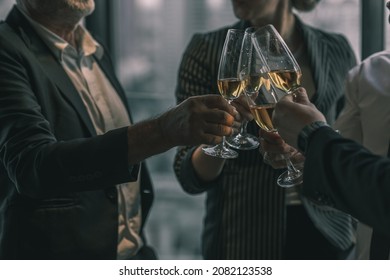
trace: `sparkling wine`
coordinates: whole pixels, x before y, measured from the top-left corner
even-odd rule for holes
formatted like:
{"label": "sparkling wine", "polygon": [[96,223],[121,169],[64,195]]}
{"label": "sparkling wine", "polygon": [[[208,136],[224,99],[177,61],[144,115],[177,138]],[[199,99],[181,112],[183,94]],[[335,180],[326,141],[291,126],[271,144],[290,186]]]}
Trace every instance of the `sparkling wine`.
{"label": "sparkling wine", "polygon": [[229,78],[227,79],[222,79],[218,80],[218,88],[220,93],[224,98],[228,100],[232,100],[236,98],[241,94],[242,90],[242,85],[240,80],[238,79],[233,78]]}
{"label": "sparkling wine", "polygon": [[254,93],[259,91],[261,86],[265,86],[266,90],[271,90],[271,86],[269,77],[267,73],[266,73],[262,75],[252,75],[243,80],[242,81],[242,86],[244,90],[248,93]]}
{"label": "sparkling wine", "polygon": [[265,105],[250,105],[250,110],[257,124],[263,129],[270,132],[271,131],[276,131],[276,130],[273,125],[272,118],[272,114],[274,110],[275,106],[275,104],[267,104]]}
{"label": "sparkling wine", "polygon": [[275,71],[270,71],[269,75],[273,82],[276,87],[288,93],[289,93],[299,87],[302,74],[300,71],[292,70],[277,70]]}
{"label": "sparkling wine", "polygon": [[258,75],[252,75],[247,77],[243,80],[242,81],[242,86],[245,91],[249,93],[254,93],[259,91],[262,81],[262,77]]}

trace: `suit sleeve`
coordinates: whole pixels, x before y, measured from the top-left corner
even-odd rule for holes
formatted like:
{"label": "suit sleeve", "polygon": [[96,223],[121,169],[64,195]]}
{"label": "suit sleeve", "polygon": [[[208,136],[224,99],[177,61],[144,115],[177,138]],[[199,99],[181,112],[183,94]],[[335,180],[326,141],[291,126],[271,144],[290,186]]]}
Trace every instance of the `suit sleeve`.
{"label": "suit sleeve", "polygon": [[359,144],[351,140],[343,138],[337,133],[330,128],[325,127],[317,130],[311,138],[306,155],[303,192],[309,197],[320,203],[335,207],[352,215],[363,222],[381,231],[385,234],[390,235],[390,160],[386,158],[374,155]]}

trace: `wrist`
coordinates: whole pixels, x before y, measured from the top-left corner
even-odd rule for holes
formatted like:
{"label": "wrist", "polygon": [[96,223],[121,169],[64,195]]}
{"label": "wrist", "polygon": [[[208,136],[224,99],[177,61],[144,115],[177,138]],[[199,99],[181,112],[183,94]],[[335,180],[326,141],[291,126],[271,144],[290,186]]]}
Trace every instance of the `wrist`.
{"label": "wrist", "polygon": [[301,131],[298,136],[298,141],[297,146],[298,144],[298,149],[303,153],[301,154],[305,154],[308,148],[309,143],[311,138],[316,131],[323,127],[329,127],[329,126],[326,122],[322,121],[315,121],[305,126]]}
{"label": "wrist", "polygon": [[159,115],[159,116],[152,120],[153,121],[156,128],[156,131],[160,140],[160,144],[164,146],[172,147],[175,146],[175,142],[173,142],[177,139],[172,139],[172,138],[169,133],[169,119],[168,117],[169,111]]}

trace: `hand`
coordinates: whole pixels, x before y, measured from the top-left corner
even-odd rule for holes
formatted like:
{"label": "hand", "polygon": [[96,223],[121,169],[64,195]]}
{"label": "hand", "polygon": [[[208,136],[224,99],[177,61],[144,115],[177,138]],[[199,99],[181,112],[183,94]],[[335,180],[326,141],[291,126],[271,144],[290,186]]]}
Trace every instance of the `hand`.
{"label": "hand", "polygon": [[248,121],[249,121],[253,120],[253,116],[251,112],[250,111],[246,97],[243,93],[239,97],[234,100],[231,104],[235,107],[239,114],[239,120],[241,120],[245,119]]}
{"label": "hand", "polygon": [[276,104],[273,116],[273,122],[282,138],[289,144],[297,149],[297,144],[298,136],[304,126],[305,126],[316,121],[322,121],[326,122],[326,120],[322,113],[310,102],[304,88],[300,88],[293,93],[285,96]]}
{"label": "hand", "polygon": [[253,116],[249,108],[248,103],[244,94],[242,94],[231,103],[236,109],[238,113],[236,117],[236,120],[233,125],[234,133],[235,134],[239,133],[243,121],[249,121],[253,120]]}
{"label": "hand", "polygon": [[260,152],[263,156],[264,162],[270,165],[276,169],[286,168],[286,157],[290,158],[294,164],[303,165],[304,160],[304,156],[295,149],[287,144],[281,137],[278,133],[272,132],[267,132],[261,129],[260,134]]}
{"label": "hand", "polygon": [[238,113],[234,107],[230,105],[222,96],[213,94],[191,97],[187,99],[162,115],[159,119],[160,125],[164,138],[174,146],[183,145],[216,144],[222,141],[222,136],[228,136],[232,134],[232,126]]}

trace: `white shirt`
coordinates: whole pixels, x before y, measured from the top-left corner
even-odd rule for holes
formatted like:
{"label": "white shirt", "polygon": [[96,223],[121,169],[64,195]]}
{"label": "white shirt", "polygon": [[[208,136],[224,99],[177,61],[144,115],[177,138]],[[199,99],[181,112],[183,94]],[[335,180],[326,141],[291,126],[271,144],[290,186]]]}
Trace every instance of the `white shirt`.
{"label": "white shirt", "polygon": [[[30,18],[26,14],[21,11],[30,22],[38,34],[50,49],[61,64],[79,93],[96,131],[98,135],[104,134],[106,132],[113,129],[130,125],[130,120],[125,107],[119,96],[95,60],[94,55],[99,59],[103,57],[104,50],[81,25],[78,25],[75,31],[76,41],[78,45],[77,50],[63,39]],[[139,233],[142,221],[141,215],[140,194],[140,182],[138,178],[138,181],[117,185],[118,197],[118,236],[117,259],[129,259],[137,253],[138,249],[142,247],[143,243]]]}
{"label": "white shirt", "polygon": [[384,51],[371,56],[349,72],[346,91],[346,104],[334,126],[345,137],[355,140],[376,154],[385,156],[389,147],[390,135],[390,52]]}

